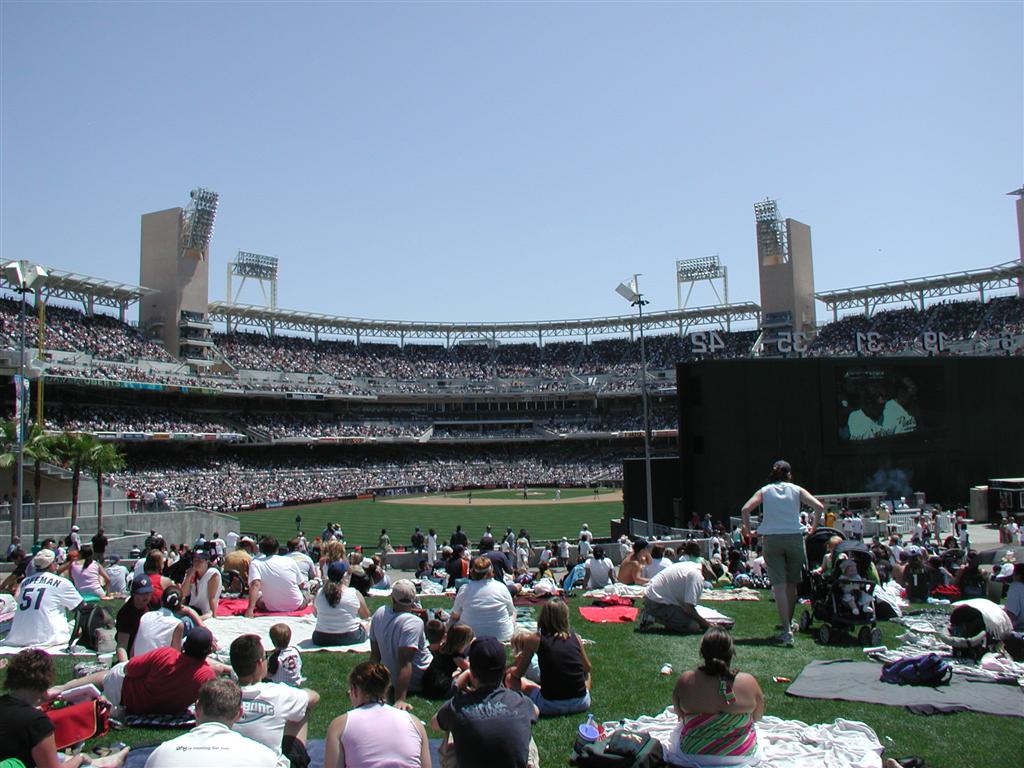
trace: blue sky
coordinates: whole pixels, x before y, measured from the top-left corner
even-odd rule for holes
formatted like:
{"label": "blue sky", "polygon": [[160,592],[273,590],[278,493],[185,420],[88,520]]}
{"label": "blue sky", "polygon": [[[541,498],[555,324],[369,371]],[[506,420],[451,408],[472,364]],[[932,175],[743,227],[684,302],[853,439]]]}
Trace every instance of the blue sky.
{"label": "blue sky", "polygon": [[[222,201],[211,253],[211,299],[224,299],[225,266],[239,248],[280,257],[279,306],[358,317],[435,320],[521,320],[600,316],[630,311],[612,289],[626,276],[639,271],[653,311],[675,307],[674,260],[717,253],[729,268],[731,299],[758,300],[752,204],[770,195],[784,214],[811,225],[818,290],[992,265],[1018,257],[1011,191],[1024,182],[1024,6],[1020,3],[696,4],[474,3],[16,3],[0,5],[0,194],[0,255],[137,283],[140,214],[184,204],[194,185],[218,190]],[[698,304],[714,302],[708,290],[694,295]]]}

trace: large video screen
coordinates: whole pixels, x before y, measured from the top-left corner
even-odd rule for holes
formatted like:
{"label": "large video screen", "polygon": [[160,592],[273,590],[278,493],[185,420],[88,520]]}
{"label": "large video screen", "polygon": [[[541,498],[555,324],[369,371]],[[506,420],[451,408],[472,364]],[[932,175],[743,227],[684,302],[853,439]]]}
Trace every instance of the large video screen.
{"label": "large video screen", "polygon": [[894,365],[876,362],[837,367],[835,372],[836,424],[838,441],[845,443],[897,442],[941,434],[946,425],[946,399],[944,370],[940,365],[918,364]]}

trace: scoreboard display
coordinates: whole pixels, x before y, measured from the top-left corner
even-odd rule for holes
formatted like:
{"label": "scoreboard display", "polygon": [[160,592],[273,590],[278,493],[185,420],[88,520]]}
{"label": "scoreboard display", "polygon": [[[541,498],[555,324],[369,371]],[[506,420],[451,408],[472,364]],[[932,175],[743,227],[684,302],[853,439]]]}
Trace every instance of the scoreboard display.
{"label": "scoreboard display", "polygon": [[719,518],[732,514],[765,480],[772,462],[783,457],[792,463],[796,482],[816,493],[877,492],[896,498],[923,491],[929,500],[946,504],[967,503],[971,485],[983,484],[991,477],[1024,477],[1024,356],[922,356],[914,357],[846,357],[709,360],[678,364],[677,377],[679,412],[680,486],[684,514],[710,512]]}

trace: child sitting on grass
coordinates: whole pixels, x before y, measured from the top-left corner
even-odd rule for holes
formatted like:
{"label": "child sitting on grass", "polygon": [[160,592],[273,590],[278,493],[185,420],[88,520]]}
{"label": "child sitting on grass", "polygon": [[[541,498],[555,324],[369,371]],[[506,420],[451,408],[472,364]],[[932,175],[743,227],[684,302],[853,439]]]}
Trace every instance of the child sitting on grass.
{"label": "child sitting on grass", "polygon": [[436,655],[439,651],[445,636],[445,623],[437,618],[434,618],[427,621],[424,630],[429,649],[432,655]]}
{"label": "child sitting on grass", "polygon": [[444,699],[450,697],[454,675],[468,670],[467,652],[475,636],[472,628],[464,624],[455,624],[448,629],[430,665],[424,673],[421,684],[423,697],[438,699]]}
{"label": "child sitting on grass", "polygon": [[289,626],[283,623],[279,623],[272,626],[269,631],[274,648],[268,659],[268,681],[273,682],[285,683],[294,687],[298,687],[306,680],[302,675],[302,662],[298,647],[291,645],[291,631]]}
{"label": "child sitting on grass", "polygon": [[[514,656],[512,664],[509,667],[506,677],[506,687],[509,687],[507,680],[513,669],[517,668],[521,655],[525,652],[526,641],[532,637],[534,634],[523,629],[517,629],[514,633],[511,639],[511,646]],[[526,672],[525,678],[535,683],[540,684],[540,670],[537,655],[531,653],[531,659]]]}

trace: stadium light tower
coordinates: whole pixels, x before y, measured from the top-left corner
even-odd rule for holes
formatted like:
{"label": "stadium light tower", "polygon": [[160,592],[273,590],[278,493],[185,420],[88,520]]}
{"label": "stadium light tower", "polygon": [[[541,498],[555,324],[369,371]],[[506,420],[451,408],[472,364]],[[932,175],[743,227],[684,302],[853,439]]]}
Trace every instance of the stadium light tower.
{"label": "stadium light tower", "polygon": [[638,279],[641,274],[634,274],[633,278],[628,284],[624,282],[619,284],[615,291],[633,306],[637,307],[640,342],[640,353],[641,359],[640,376],[643,416],[645,464],[646,502],[647,536],[653,538],[654,530],[652,486],[650,444],[651,437],[647,390],[646,381],[647,377],[644,333],[643,328],[643,307],[649,303],[639,290]]}
{"label": "stadium light tower", "polygon": [[[11,537],[20,536],[23,512],[23,481],[24,459],[23,453],[27,418],[26,398],[27,386],[25,375],[26,294],[34,290],[38,291],[45,283],[48,273],[43,267],[21,260],[7,263],[3,268],[4,279],[20,294],[20,313],[18,375],[15,380],[15,440],[16,462],[15,497],[12,506]],[[35,499],[35,514],[39,515],[39,500]]]}

